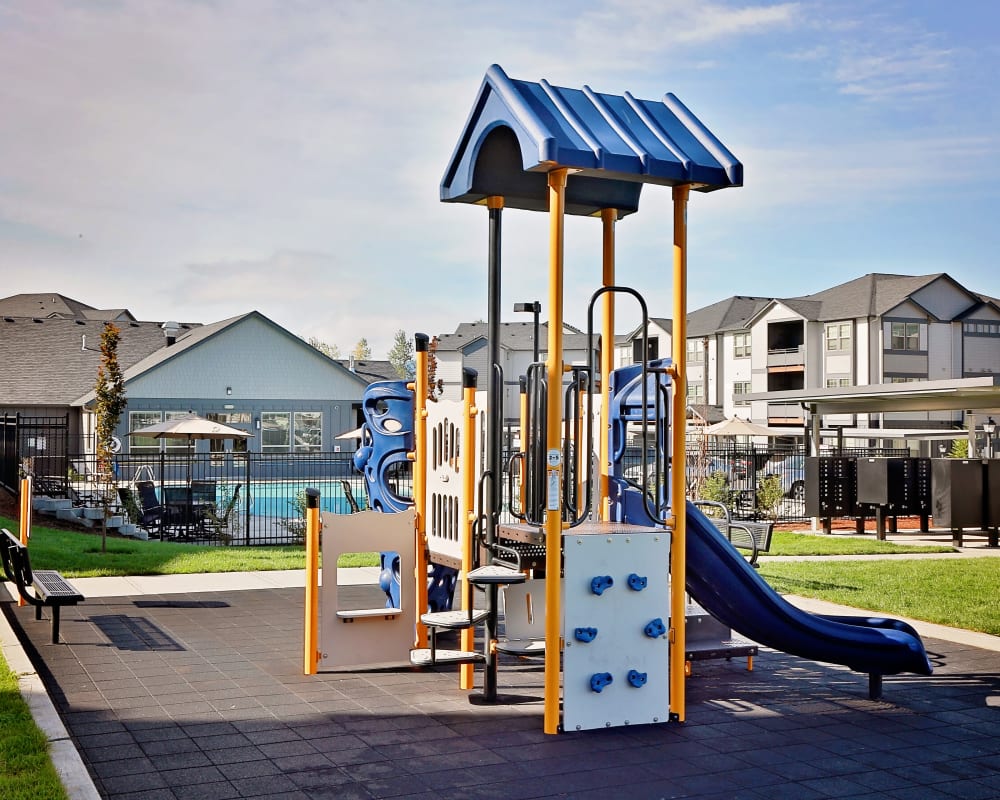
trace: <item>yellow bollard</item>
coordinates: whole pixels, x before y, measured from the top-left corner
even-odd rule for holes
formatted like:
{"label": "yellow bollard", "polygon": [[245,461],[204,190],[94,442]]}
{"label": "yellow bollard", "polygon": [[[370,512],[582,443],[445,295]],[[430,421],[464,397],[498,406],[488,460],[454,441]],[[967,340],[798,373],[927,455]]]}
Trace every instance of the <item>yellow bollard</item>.
{"label": "yellow bollard", "polygon": [[[309,487],[306,491],[306,535],[305,600],[304,653],[304,674],[313,675],[317,673],[317,666],[320,653],[318,649],[318,596],[319,542],[320,520],[319,515],[320,491]],[[332,580],[336,581],[336,564],[333,564]]]}
{"label": "yellow bollard", "polygon": [[[30,536],[30,517],[32,505],[32,482],[30,477],[26,477],[21,480],[20,487],[19,510],[19,534],[21,543],[27,546]],[[18,595],[18,606],[22,607],[26,605],[26,601]]]}

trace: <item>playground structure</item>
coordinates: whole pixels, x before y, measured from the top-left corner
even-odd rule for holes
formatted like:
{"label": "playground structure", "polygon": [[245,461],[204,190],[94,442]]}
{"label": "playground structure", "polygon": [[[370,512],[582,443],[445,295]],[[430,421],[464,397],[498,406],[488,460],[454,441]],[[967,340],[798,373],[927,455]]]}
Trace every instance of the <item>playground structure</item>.
{"label": "playground structure", "polygon": [[[399,570],[401,598],[412,592],[413,601],[352,611],[324,605],[322,647],[307,633],[316,602],[307,596],[306,671],[344,664],[345,630],[369,640],[393,625],[410,634],[412,654],[397,647],[377,659],[425,664],[460,663],[460,687],[472,689],[474,664],[483,663],[482,701],[497,702],[498,651],[544,656],[544,732],[684,720],[688,593],[722,625],[769,646],[869,673],[872,697],[881,691],[881,675],[907,671],[929,674],[930,666],[917,633],[898,620],[816,617],[797,610],[773,592],[700,511],[684,500],[684,465],[687,220],[688,193],[742,185],[741,163],[671,94],[659,103],[510,79],[495,65],[485,79],[441,184],[442,201],[486,204],[489,219],[488,354],[487,386],[481,409],[476,404],[476,374],[465,371],[462,402],[427,402],[427,338],[418,334],[416,380],[405,390],[412,399],[413,525],[396,513],[397,533],[364,545],[365,515],[324,516],[324,560],[346,549],[413,548],[413,573],[405,563]],[[644,183],[671,186],[673,198],[673,351],[670,359],[612,370],[612,346],[600,347],[600,363],[571,368],[563,363],[564,215],[598,216],[602,226],[603,273],[588,310],[588,334],[593,344],[595,308],[601,310],[600,341],[613,342],[616,294],[628,294],[646,309],[638,291],[615,284],[615,224],[636,210]],[[501,461],[503,383],[499,355],[502,211],[505,207],[549,212],[549,278],[547,359],[528,368],[522,398],[521,452],[505,469]],[[405,403],[393,408],[386,402],[365,403],[366,423],[372,433],[362,460],[373,481],[385,481],[385,467],[410,445],[401,419],[386,427],[391,412],[405,418]],[[431,563],[459,570],[460,609],[429,607],[426,576]],[[625,479],[621,462],[629,424],[643,428],[643,442],[655,442],[651,456],[645,452],[640,484]],[[507,502],[518,523],[501,523],[502,475],[520,472],[520,487],[510,477]],[[434,638],[438,629],[461,630],[461,647],[441,652]],[[392,495],[381,484],[369,492],[373,509]],[[485,623],[483,652],[472,649],[474,625]],[[381,430],[398,441],[396,447],[380,445]],[[482,609],[473,602],[474,586],[484,590]],[[497,629],[504,604],[505,637]]]}

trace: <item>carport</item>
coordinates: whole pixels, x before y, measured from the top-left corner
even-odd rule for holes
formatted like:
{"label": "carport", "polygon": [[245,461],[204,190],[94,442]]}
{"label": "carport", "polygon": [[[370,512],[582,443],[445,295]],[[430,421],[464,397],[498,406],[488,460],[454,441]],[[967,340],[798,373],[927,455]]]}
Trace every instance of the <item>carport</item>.
{"label": "carport", "polygon": [[821,420],[824,415],[863,414],[940,411],[964,411],[966,415],[964,433],[952,428],[875,428],[845,427],[836,431],[842,438],[875,439],[891,439],[912,438],[926,440],[943,440],[968,437],[971,454],[975,452],[977,430],[982,428],[979,418],[986,420],[993,414],[1000,414],[1000,376],[987,375],[973,378],[819,389],[811,389],[747,394],[746,399],[752,403],[758,401],[789,403],[799,403],[807,413],[806,425],[807,441],[811,443],[809,453],[819,455],[822,435]]}

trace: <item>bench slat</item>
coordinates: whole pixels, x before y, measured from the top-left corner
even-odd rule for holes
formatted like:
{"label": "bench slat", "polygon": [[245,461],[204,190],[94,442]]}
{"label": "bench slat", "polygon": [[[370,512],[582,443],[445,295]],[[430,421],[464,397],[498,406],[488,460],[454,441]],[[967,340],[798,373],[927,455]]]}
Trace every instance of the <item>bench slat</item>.
{"label": "bench slat", "polygon": [[33,576],[33,586],[43,599],[53,602],[59,602],[64,604],[79,602],[85,599],[83,595],[58,572],[45,570],[47,571],[34,571]]}

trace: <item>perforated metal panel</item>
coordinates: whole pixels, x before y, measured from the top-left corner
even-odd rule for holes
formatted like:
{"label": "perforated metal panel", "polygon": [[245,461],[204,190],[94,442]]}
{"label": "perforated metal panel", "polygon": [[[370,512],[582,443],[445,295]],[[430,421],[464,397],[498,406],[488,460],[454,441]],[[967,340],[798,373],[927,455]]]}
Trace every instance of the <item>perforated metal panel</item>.
{"label": "perforated metal panel", "polygon": [[[462,436],[464,403],[460,401],[439,400],[427,404],[427,482],[428,504],[426,525],[429,548],[433,556],[461,561],[460,523],[466,509],[471,508],[474,498],[462,498],[463,482],[461,476]],[[481,469],[480,460],[476,459],[475,485],[478,485]]]}
{"label": "perforated metal panel", "polygon": [[[667,635],[670,607],[669,576],[670,534],[664,531],[621,534],[564,534],[563,628],[565,640],[563,686],[563,728],[568,731],[669,721],[669,646]],[[645,581],[642,589],[630,587],[629,575]]]}

